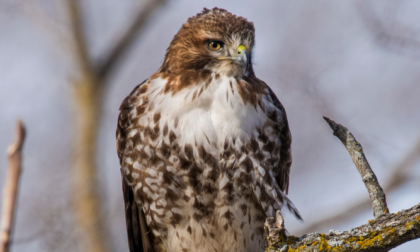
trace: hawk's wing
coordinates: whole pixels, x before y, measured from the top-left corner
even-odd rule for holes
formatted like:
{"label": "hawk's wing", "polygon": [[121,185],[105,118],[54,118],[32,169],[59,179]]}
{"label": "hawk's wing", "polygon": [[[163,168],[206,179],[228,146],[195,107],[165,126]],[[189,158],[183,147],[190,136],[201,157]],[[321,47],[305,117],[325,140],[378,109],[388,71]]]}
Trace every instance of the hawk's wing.
{"label": "hawk's wing", "polygon": [[[132,187],[127,184],[123,172],[121,172],[122,178],[122,186],[125,204],[125,211],[128,240],[130,252],[153,252],[152,239],[152,235],[146,223],[146,219],[141,205],[140,205],[135,201]],[[126,146],[127,129],[130,127],[129,113],[131,109],[131,105],[129,99],[131,94],[121,103],[116,135],[117,141],[117,151],[121,165],[125,154]],[[133,90],[137,90],[145,81],[138,86]]]}
{"label": "hawk's wing", "polygon": [[268,87],[269,94],[268,94],[273,103],[281,112],[282,118],[281,122],[283,125],[282,129],[279,133],[279,137],[281,142],[280,157],[280,162],[278,166],[274,170],[276,180],[281,190],[288,194],[290,168],[292,163],[291,148],[292,137],[289,128],[286,112],[283,106],[278,99],[272,90]]}

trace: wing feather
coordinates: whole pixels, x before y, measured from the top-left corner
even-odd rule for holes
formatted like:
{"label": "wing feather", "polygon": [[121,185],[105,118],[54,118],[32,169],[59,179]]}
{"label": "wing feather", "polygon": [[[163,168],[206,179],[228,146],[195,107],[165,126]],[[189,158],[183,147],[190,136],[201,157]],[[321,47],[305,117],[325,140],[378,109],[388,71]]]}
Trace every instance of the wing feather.
{"label": "wing feather", "polygon": [[292,138],[289,127],[286,112],[283,106],[278,99],[272,90],[268,87],[269,92],[269,96],[276,108],[280,110],[282,117],[279,118],[281,122],[280,122],[283,126],[279,134],[280,139],[281,143],[280,156],[280,162],[278,166],[274,171],[276,180],[281,190],[288,194],[289,184],[289,178],[290,170],[292,162],[291,147]]}
{"label": "wing feather", "polygon": [[[130,252],[153,252],[152,235],[146,223],[145,215],[142,209],[142,206],[137,203],[134,198],[134,194],[131,186],[127,184],[123,171],[121,171],[122,179],[122,186],[125,205],[125,212],[127,233]],[[129,118],[129,113],[132,108],[132,104],[130,103],[130,99],[134,91],[138,89],[145,81],[137,86],[131,94],[126,98],[125,98],[120,107],[116,136],[117,142],[117,151],[121,167],[122,168],[123,159],[126,152],[126,146],[127,130],[131,125]]]}

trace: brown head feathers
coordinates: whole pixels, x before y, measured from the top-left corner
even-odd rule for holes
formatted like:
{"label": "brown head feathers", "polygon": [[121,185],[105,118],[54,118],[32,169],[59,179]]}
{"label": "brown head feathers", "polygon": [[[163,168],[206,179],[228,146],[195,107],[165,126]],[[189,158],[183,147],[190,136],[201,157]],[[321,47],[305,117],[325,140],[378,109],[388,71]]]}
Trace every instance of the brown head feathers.
{"label": "brown head feathers", "polygon": [[[242,17],[232,14],[224,9],[214,8],[211,10],[205,8],[202,12],[193,17],[189,18],[179,31],[175,36],[167,49],[164,62],[159,71],[161,73],[179,74],[185,71],[209,69],[212,66],[219,64],[217,57],[211,54],[206,46],[209,41],[220,41],[227,44],[232,44],[239,41],[243,44],[250,50],[254,44],[254,37],[255,31],[253,23]],[[251,60],[249,55],[249,73],[253,74]]]}

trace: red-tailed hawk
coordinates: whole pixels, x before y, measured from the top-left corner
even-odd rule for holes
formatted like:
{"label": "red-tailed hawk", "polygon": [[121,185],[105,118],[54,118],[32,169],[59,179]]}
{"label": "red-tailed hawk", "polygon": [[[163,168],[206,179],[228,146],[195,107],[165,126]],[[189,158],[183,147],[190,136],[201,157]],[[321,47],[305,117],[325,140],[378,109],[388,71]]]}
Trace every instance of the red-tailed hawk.
{"label": "red-tailed hawk", "polygon": [[130,251],[145,251],[256,252],[264,250],[264,222],[267,217],[274,216],[276,211],[286,207],[299,218],[299,214],[286,195],[288,190],[291,161],[291,137],[285,110],[275,95],[267,85],[255,76],[252,65],[252,50],[254,43],[254,25],[242,17],[236,16],[222,9],[215,8],[211,10],[206,9],[188,20],[174,37],[167,50],[163,64],[159,70],[148,79],[136,87],[121,104],[117,130],[117,149],[121,168]]}

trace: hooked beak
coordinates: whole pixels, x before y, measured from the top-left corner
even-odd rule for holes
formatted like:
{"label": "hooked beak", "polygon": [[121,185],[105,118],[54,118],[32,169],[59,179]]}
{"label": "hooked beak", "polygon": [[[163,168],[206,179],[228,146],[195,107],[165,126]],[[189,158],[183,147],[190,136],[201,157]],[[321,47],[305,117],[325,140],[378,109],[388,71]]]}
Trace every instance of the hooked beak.
{"label": "hooked beak", "polygon": [[241,65],[245,66],[246,72],[248,69],[248,55],[246,49],[247,48],[243,45],[239,45],[237,48],[236,56],[234,57],[218,57],[219,60],[233,60]]}

